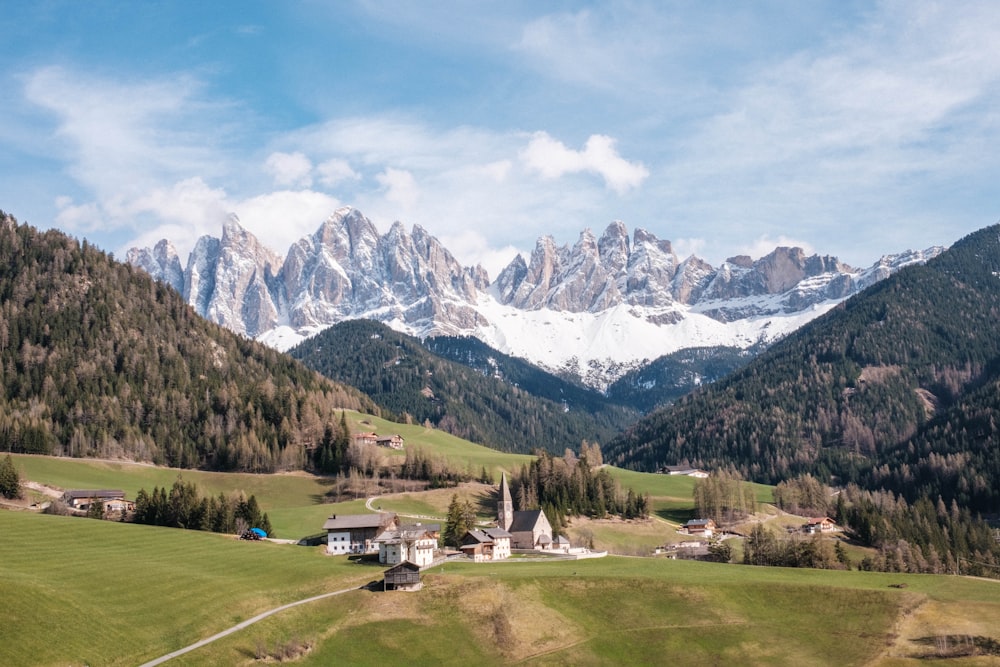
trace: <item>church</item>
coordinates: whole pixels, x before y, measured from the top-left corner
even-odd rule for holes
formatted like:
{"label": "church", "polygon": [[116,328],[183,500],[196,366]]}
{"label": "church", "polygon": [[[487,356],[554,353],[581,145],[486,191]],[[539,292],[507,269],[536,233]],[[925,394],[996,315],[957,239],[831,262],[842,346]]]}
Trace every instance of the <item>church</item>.
{"label": "church", "polygon": [[501,482],[500,495],[498,503],[498,526],[511,534],[511,549],[549,549],[552,545],[552,528],[547,518],[542,510],[514,511],[512,498],[506,477],[504,472]]}

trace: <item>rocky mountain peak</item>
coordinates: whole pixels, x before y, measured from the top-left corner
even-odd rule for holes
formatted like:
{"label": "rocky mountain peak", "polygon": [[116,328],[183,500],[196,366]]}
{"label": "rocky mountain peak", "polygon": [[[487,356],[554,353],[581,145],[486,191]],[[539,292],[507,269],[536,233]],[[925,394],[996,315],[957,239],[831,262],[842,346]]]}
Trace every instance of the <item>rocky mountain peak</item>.
{"label": "rocky mountain peak", "polygon": [[[756,261],[747,256],[732,257],[717,268],[693,255],[680,262],[670,243],[639,227],[630,239],[625,224],[614,220],[598,237],[586,228],[573,246],[558,246],[552,236],[540,236],[529,258],[517,254],[491,286],[483,267],[464,268],[436,238],[419,225],[409,231],[397,220],[384,235],[358,210],[344,206],[321,223],[315,232],[291,245],[284,260],[266,248],[234,216],[224,221],[221,238],[200,237],[183,272],[173,247],[164,240],[151,249],[129,250],[128,260],[163,281],[180,286],[186,299],[200,314],[238,332],[286,348],[308,334],[347,319],[377,319],[412,334],[474,335],[505,352],[527,356],[551,369],[578,363],[581,375],[598,386],[640,359],[653,357],[688,346],[724,344],[748,346],[790,330],[791,322],[804,322],[848,296],[906,264],[929,259],[941,249],[891,256],[861,273],[830,256],[808,255],[800,248],[780,247]],[[546,322],[542,330],[526,330],[526,320]],[[555,361],[533,357],[533,353],[556,357]],[[711,342],[697,337],[711,331]]]}
{"label": "rocky mountain peak", "polygon": [[183,293],[184,287],[184,274],[177,251],[167,239],[161,239],[154,247],[151,252],[148,248],[141,249],[133,248],[128,250],[125,262],[141,268],[148,273],[155,279],[173,287],[178,293]]}

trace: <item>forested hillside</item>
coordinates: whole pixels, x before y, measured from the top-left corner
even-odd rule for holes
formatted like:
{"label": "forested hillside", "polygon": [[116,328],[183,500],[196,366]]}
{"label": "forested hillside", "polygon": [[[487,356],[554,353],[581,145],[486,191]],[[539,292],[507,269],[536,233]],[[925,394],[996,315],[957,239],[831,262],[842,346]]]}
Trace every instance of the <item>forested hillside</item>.
{"label": "forested hillside", "polygon": [[614,382],[607,388],[607,396],[609,400],[630,406],[644,413],[673,402],[701,386],[717,381],[748,363],[762,348],[756,346],[749,349],[730,347],[713,347],[687,348],[661,357],[640,368],[630,371]]}
{"label": "forested hillside", "polygon": [[177,466],[250,471],[304,467],[307,448],[317,442],[342,408],[377,410],[373,402],[356,390],[329,381],[282,354],[231,333],[198,317],[176,292],[92,246],[55,231],[41,232],[0,212],[0,450],[75,456],[117,457]]}
{"label": "forested hillside", "polygon": [[734,467],[751,480],[773,483],[807,471],[823,479],[858,482],[867,487],[886,486],[911,498],[940,494],[947,503],[953,498],[975,510],[995,512],[1000,501],[1000,452],[997,443],[1000,414],[1000,336],[996,335],[1000,300],[1000,227],[993,226],[971,235],[926,265],[908,268],[859,295],[780,342],[738,372],[649,416],[605,448],[608,461],[647,471],[683,460],[706,468]]}
{"label": "forested hillside", "polygon": [[525,360],[501,353],[480,340],[470,336],[434,336],[423,341],[424,346],[436,355],[469,367],[485,375],[489,375],[515,386],[535,396],[563,404],[571,411],[583,411],[602,416],[610,423],[626,425],[639,418],[634,411],[621,410],[629,403],[611,401],[595,389],[574,383],[546,371]]}
{"label": "forested hillside", "polygon": [[[418,423],[428,422],[452,434],[499,450],[526,453],[541,449],[561,454],[567,447],[577,451],[583,441],[607,441],[638,416],[636,412],[599,401],[595,393],[563,384],[565,399],[559,401],[536,397],[526,388],[486,372],[448,360],[430,352],[415,338],[399,333],[373,321],[359,320],[337,324],[290,350],[291,355],[330,378],[359,388],[399,419],[408,419]],[[527,384],[540,383],[534,375]],[[516,383],[528,376],[517,375]]]}

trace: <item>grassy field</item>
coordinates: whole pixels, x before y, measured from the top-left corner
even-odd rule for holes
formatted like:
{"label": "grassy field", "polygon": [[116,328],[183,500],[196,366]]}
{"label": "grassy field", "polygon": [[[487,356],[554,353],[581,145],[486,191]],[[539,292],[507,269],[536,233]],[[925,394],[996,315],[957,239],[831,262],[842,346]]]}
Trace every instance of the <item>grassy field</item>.
{"label": "grassy field", "polygon": [[[20,455],[14,455],[15,464],[26,479],[60,488],[112,488],[125,490],[127,497],[133,498],[140,488],[169,487],[179,477],[195,483],[206,496],[240,491],[256,497],[263,511],[268,512],[275,538],[297,539],[318,533],[328,515],[365,512],[362,500],[332,504],[325,502],[325,495],[333,485],[330,479],[303,473],[262,475],[181,470],[130,463]],[[409,447],[419,447],[431,456],[446,459],[451,466],[469,471],[477,478],[485,467],[497,480],[502,472],[513,472],[532,460],[530,456],[497,452],[423,426],[398,424],[350,411],[347,415],[351,431],[372,430],[382,433],[401,433]],[[694,478],[633,472],[609,467],[609,471],[622,485],[650,495],[654,515],[678,525],[693,517],[692,491]],[[453,492],[462,499],[470,498],[483,520],[494,516],[495,508],[488,500],[489,487],[465,483],[458,488],[419,493],[394,494],[379,499],[378,504],[384,509],[407,515],[444,517]],[[629,537],[605,530],[605,548],[611,548]],[[382,449],[385,456],[404,457],[406,452]],[[758,485],[760,498],[769,497],[771,487]],[[643,549],[648,540],[642,537]]]}
{"label": "grassy field", "polygon": [[[435,456],[443,458],[453,467],[470,471],[477,478],[484,467],[498,479],[501,471],[511,472],[534,459],[531,455],[505,453],[472,443],[442,431],[418,425],[401,424],[358,413],[346,412],[348,425],[352,433],[375,431],[381,434],[398,434],[404,437],[407,447],[418,447]],[[386,449],[386,453],[392,456],[405,457],[405,451],[391,450]]]}
{"label": "grassy field", "polygon": [[[1000,641],[1000,583],[942,576],[796,570],[619,557],[594,560],[554,562],[450,563],[426,572],[424,590],[410,594],[358,591],[284,612],[168,663],[172,665],[251,665],[297,654],[301,665],[482,664],[632,664],[908,665],[934,647],[934,637],[962,634]],[[323,555],[322,548],[244,542],[212,534],[17,512],[0,512],[0,598],[5,602],[0,656],[4,665],[134,665],[182,647],[277,605],[380,578],[382,569]],[[960,664],[991,664],[988,657]]]}

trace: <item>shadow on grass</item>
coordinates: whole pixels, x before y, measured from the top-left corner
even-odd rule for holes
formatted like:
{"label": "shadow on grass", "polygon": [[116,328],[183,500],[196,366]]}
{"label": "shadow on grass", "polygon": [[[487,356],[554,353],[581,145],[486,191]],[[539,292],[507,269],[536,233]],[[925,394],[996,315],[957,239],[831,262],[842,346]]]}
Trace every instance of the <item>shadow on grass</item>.
{"label": "shadow on grass", "polygon": [[696,518],[694,510],[690,508],[667,508],[655,511],[656,516],[673,523],[684,524],[688,521]]}
{"label": "shadow on grass", "polygon": [[310,494],[310,498],[314,504],[320,504],[329,503],[330,501],[328,496],[333,491],[336,484],[336,479],[333,477],[317,477],[314,481],[322,490],[316,494]]}
{"label": "shadow on grass", "polygon": [[915,643],[930,648],[934,651],[917,657],[920,659],[946,659],[979,656],[1000,656],[1000,642],[989,637],[964,635],[937,635],[923,637],[911,640]]}
{"label": "shadow on grass", "polygon": [[497,493],[484,491],[476,494],[472,501],[478,515],[485,516],[495,517],[497,513],[499,499]]}

